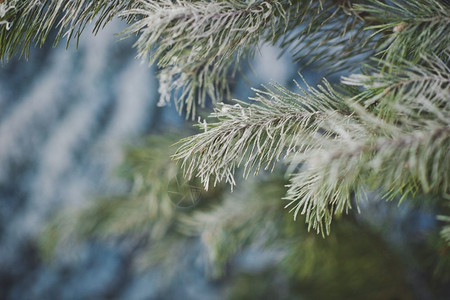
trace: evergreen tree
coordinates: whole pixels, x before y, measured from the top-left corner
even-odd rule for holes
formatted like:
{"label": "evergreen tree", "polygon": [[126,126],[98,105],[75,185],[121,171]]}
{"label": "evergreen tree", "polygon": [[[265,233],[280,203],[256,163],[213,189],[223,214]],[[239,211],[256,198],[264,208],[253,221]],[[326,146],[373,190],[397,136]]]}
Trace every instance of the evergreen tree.
{"label": "evergreen tree", "polygon": [[[139,0],[113,1],[75,0],[2,0],[0,4],[0,54],[4,62],[17,53],[27,56],[32,45],[42,45],[55,29],[55,45],[65,36],[68,42],[79,37],[88,23],[94,21],[94,33],[115,17],[125,19],[129,26],[122,36],[137,35],[138,56],[158,65],[160,104],[164,105],[173,100],[178,111],[189,119],[196,119],[199,108],[204,108],[210,100],[216,107],[211,116],[197,125],[202,132],[181,140],[178,149],[173,155],[189,180],[199,180],[206,189],[224,182],[234,186],[238,175],[246,178],[263,170],[274,170],[279,160],[287,163],[288,189],[281,202],[295,218],[303,216],[308,228],[324,235],[329,234],[333,218],[345,214],[365,201],[372,201],[376,197],[388,200],[422,202],[434,200],[443,213],[449,209],[450,191],[450,2],[443,0],[290,0],[206,1]],[[231,80],[239,71],[242,61],[254,55],[262,44],[276,45],[291,54],[295,61],[329,73],[344,72],[339,84],[325,80],[318,87],[297,85],[297,92],[274,83],[256,91],[251,101],[229,102]],[[205,237],[217,262],[230,254],[217,252],[219,248],[244,243],[262,234],[258,225],[285,218],[274,209],[255,199],[245,203],[227,200],[216,209],[191,214],[185,226],[198,229],[198,219],[214,223],[208,227],[232,229],[236,242]],[[450,246],[450,224],[441,230],[445,250]],[[227,224],[225,215],[230,214],[243,221]],[[284,223],[273,225],[277,228],[291,228]],[[449,217],[440,215],[439,220],[449,222]],[[239,208],[231,214],[230,207]]]}

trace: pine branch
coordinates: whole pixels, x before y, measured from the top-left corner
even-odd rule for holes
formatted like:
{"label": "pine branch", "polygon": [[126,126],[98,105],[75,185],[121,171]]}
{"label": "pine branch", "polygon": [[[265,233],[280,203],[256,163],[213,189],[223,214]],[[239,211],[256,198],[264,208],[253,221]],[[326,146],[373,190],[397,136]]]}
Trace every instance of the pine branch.
{"label": "pine branch", "polygon": [[0,15],[0,20],[5,26],[0,25],[0,57],[2,61],[9,60],[15,53],[20,53],[26,57],[28,56],[31,46],[42,46],[49,36],[52,30],[56,28],[57,32],[53,44],[56,45],[63,37],[67,37],[67,47],[72,38],[77,38],[77,43],[80,36],[88,23],[95,21],[94,32],[95,33],[102,28],[117,15],[124,10],[138,7],[140,4],[138,0],[113,0],[109,1],[87,0],[76,0],[72,1],[62,0],[6,0],[0,5],[8,7],[6,13]]}
{"label": "pine branch", "polygon": [[[291,165],[290,172],[295,172],[287,196],[295,216],[300,212],[305,215],[310,227],[322,233],[328,233],[333,215],[348,211],[351,207],[352,194],[362,197],[367,189],[381,189],[388,198],[429,193],[445,198],[449,197],[450,177],[447,171],[450,166],[450,121],[448,108],[449,86],[445,81],[449,74],[446,66],[436,62],[425,67],[418,66],[404,78],[390,79],[396,74],[382,73],[372,76],[355,76],[345,81],[354,85],[359,82],[370,82],[366,89],[351,97],[338,93],[327,84],[317,90],[308,86],[308,91],[297,94],[276,86],[275,90],[259,91],[255,104],[222,105],[213,115],[219,122],[204,125],[205,132],[184,140],[174,158],[182,161],[182,166],[187,177],[198,176],[207,188],[211,178],[215,183],[222,181],[235,185],[234,174],[242,164],[244,179],[252,172],[258,173],[261,168],[268,169],[281,159],[289,161]],[[357,103],[361,99],[374,103],[369,94],[389,108],[390,118],[382,118]],[[378,96],[403,85],[407,86],[389,101]],[[424,80],[417,79],[417,74],[430,74],[431,69],[433,76]],[[427,88],[434,88],[432,92]]]}
{"label": "pine branch", "polygon": [[[357,100],[379,117],[391,123],[411,124],[414,128],[419,128],[430,120],[438,121],[442,124],[450,125],[450,104],[448,100],[450,96],[450,68],[444,63],[450,59],[450,54],[446,52],[444,60],[437,57],[422,57],[422,64],[416,64],[403,60],[397,65],[378,60],[378,68],[372,69],[373,73],[364,75],[358,74],[353,74],[348,77],[343,77],[342,81],[345,85],[363,87]],[[389,69],[389,72],[383,72],[379,69]]]}
{"label": "pine branch", "polygon": [[375,34],[382,33],[378,47],[380,56],[388,62],[397,62],[398,60],[406,59],[414,63],[418,62],[423,55],[433,56],[434,55],[440,56],[449,51],[450,39],[450,5],[444,1],[436,0],[396,0],[387,2],[379,0],[371,0],[369,5],[361,5],[357,4],[352,8],[357,13],[363,13],[370,14],[371,19],[379,24],[367,27],[367,29],[375,30]]}
{"label": "pine branch", "polygon": [[214,103],[228,95],[228,74],[237,68],[239,62],[244,55],[251,55],[262,40],[269,39],[276,39],[279,29],[285,27],[289,21],[287,11],[291,1],[211,1],[165,1],[142,1],[143,7],[138,9],[130,10],[121,15],[136,17],[140,19],[127,30],[128,34],[138,33],[140,35],[136,44],[140,57],[149,57],[150,63],[157,62],[158,66],[162,69],[160,73],[160,106],[169,103],[171,96],[175,95],[178,112],[186,112],[186,117],[194,117],[196,113],[196,105],[205,106],[206,99],[210,98]]}
{"label": "pine branch", "polygon": [[369,23],[360,16],[360,12],[352,11],[352,2],[345,0],[337,0],[333,1],[324,1],[322,4],[317,1],[310,1],[308,5],[304,4],[302,8],[301,18],[296,18],[294,23],[290,24],[286,34],[282,38],[280,44],[281,48],[291,53],[295,61],[299,62],[304,67],[312,64],[316,68],[324,70],[329,73],[332,73],[343,70],[350,71],[360,67],[360,63],[374,53],[375,44],[378,39],[377,35],[371,37],[371,31],[364,30]]}
{"label": "pine branch", "polygon": [[[186,112],[186,118],[195,117],[197,105],[204,107],[208,97],[214,102],[228,97],[228,75],[234,75],[240,61],[244,57],[252,56],[262,42],[276,44],[279,40],[282,47],[293,52],[297,60],[306,58],[324,64],[334,60],[337,64],[329,69],[334,71],[347,65],[351,57],[355,57],[355,49],[362,49],[358,45],[369,36],[362,32],[362,24],[356,16],[349,14],[349,8],[335,1],[300,1],[200,1],[192,2],[176,1],[145,1],[142,8],[127,11],[122,15],[136,17],[140,20],[132,25],[127,32],[131,34],[135,33],[140,35],[137,45],[139,56],[149,58],[150,63],[156,61],[160,69],[160,106],[169,103],[172,96],[176,98],[176,105],[179,112]],[[366,50],[370,54],[370,42]]]}
{"label": "pine branch", "polygon": [[356,143],[349,143],[344,140],[331,140],[329,146],[313,152],[305,153],[301,158],[297,158],[297,163],[305,163],[292,179],[286,199],[291,202],[285,207],[291,207],[295,217],[298,213],[305,214],[309,227],[323,233],[329,233],[331,223],[333,215],[345,212],[352,208],[352,199],[364,199],[367,190],[380,189],[388,199],[399,197],[413,196],[418,193],[425,194],[431,194],[446,198],[450,198],[450,175],[448,171],[450,163],[450,126],[440,127],[429,126],[421,131],[414,131],[408,134],[399,129],[394,137],[390,138],[381,137],[373,139],[369,137],[364,144]]}
{"label": "pine branch", "polygon": [[132,24],[124,34],[129,35],[138,34],[139,38],[136,46],[140,57],[148,57],[150,62],[156,62],[160,68],[160,105],[167,104],[173,96],[178,112],[185,112],[187,117],[195,117],[197,105],[204,107],[207,99],[211,99],[214,103],[229,96],[228,77],[236,72],[240,61],[243,57],[252,56],[262,42],[274,44],[281,40],[281,46],[294,52],[296,59],[306,58],[326,64],[333,60],[337,63],[330,70],[335,70],[342,67],[355,56],[354,49],[367,35],[362,34],[362,23],[355,24],[358,18],[350,14],[349,6],[340,1],[310,1],[306,0],[290,1],[176,1],[151,1],[147,0],[109,1],[75,0],[35,1],[11,0],[1,4],[8,7],[0,17],[5,26],[0,26],[0,55],[3,60],[11,58],[14,53],[20,51],[27,57],[32,44],[41,45],[46,41],[52,29],[56,27],[57,33],[54,42],[55,46],[62,37],[67,37],[67,46],[73,37],[78,40],[87,23],[95,21],[94,32],[96,32],[115,16],[125,18]]}
{"label": "pine branch", "polygon": [[[268,169],[273,168],[276,162],[293,152],[306,151],[318,142],[317,135],[328,124],[328,118],[338,110],[345,111],[347,107],[339,101],[339,97],[325,81],[325,87],[320,87],[322,92],[307,86],[312,95],[303,90],[303,94],[294,93],[277,85],[271,90],[257,91],[257,96],[252,99],[258,103],[249,105],[242,102],[232,105],[221,104],[212,115],[219,122],[199,124],[204,127],[205,132],[179,141],[183,143],[172,158],[181,160],[185,173],[189,178],[199,176],[206,189],[212,177],[214,186],[221,181],[229,182],[232,187],[235,183],[234,174],[237,168],[242,165],[244,169],[244,179],[251,173],[257,174],[261,168]],[[342,118],[340,122],[345,122],[346,117],[340,113],[337,119]]]}

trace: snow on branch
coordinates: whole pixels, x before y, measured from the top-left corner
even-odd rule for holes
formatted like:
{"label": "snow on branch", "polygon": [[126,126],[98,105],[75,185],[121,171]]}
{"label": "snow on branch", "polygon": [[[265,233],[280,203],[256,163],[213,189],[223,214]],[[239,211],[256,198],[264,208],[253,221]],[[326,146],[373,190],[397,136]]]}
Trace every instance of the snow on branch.
{"label": "snow on branch", "polygon": [[[351,207],[353,197],[362,198],[367,190],[379,189],[387,198],[404,197],[418,193],[435,195],[445,198],[450,196],[450,113],[449,109],[450,87],[448,83],[449,70],[440,59],[436,58],[421,66],[416,66],[403,76],[392,80],[395,72],[353,76],[344,80],[347,85],[366,87],[353,95],[337,93],[328,83],[316,89],[309,86],[299,94],[276,85],[271,89],[259,91],[252,104],[221,105],[213,115],[218,121],[204,125],[204,132],[183,140],[174,158],[180,160],[188,177],[199,177],[206,187],[213,182],[226,181],[233,186],[236,182],[234,175],[242,165],[244,178],[263,169],[271,169],[276,162],[283,159],[290,163],[289,173],[293,174],[286,199],[290,201],[288,205],[295,214],[304,214],[310,227],[322,233],[328,233],[333,215],[347,212]],[[396,91],[396,97],[384,99],[389,93]],[[376,101],[380,102],[377,110],[371,107]]]}
{"label": "snow on branch", "polygon": [[160,105],[164,105],[170,102],[171,95],[175,95],[177,109],[181,112],[186,112],[187,117],[195,116],[196,105],[204,107],[208,97],[214,102],[221,100],[228,91],[228,74],[232,67],[236,67],[241,57],[254,51],[258,43],[268,37],[274,36],[274,30],[286,26],[287,19],[286,12],[286,6],[289,1],[173,1],[141,1],[143,7],[126,11],[121,15],[137,17],[140,19],[128,28],[128,34],[140,34],[136,45],[140,57],[149,57],[150,63],[156,62],[161,69],[160,76]]}
{"label": "snow on branch", "polygon": [[286,206],[296,215],[300,213],[305,215],[310,228],[314,229],[319,233],[329,233],[333,215],[345,212],[352,208],[352,199],[360,200],[365,198],[368,190],[380,189],[387,199],[411,196],[421,193],[425,194],[430,193],[444,197],[450,197],[450,176],[448,172],[450,165],[450,126],[430,127],[424,130],[405,133],[399,129],[396,136],[390,137],[367,138],[365,142],[357,143],[349,143],[341,139],[330,141],[328,147],[306,153],[298,163],[303,163],[302,168],[292,177],[286,199],[290,202]]}
{"label": "snow on branch", "polygon": [[[78,39],[88,23],[95,21],[94,32],[99,30],[116,15],[123,10],[137,7],[139,4],[139,0],[112,0],[108,1],[78,0],[69,1],[65,0],[5,0],[0,7],[0,22],[6,22],[7,26],[0,26],[0,57],[3,61],[11,58],[14,54],[19,53],[27,57],[31,46],[37,45],[41,46],[47,39],[51,30],[56,29],[57,33],[54,42],[55,46],[63,37],[67,37],[67,46],[72,38]],[[7,9],[3,9],[6,4]]]}
{"label": "snow on branch", "polygon": [[[215,183],[223,180],[235,186],[234,173],[239,166],[244,166],[244,178],[252,173],[256,174],[262,169],[272,169],[275,163],[293,152],[304,151],[313,147],[317,142],[317,136],[331,113],[335,115],[335,110],[342,105],[335,98],[340,97],[331,90],[324,94],[311,88],[317,94],[309,95],[304,90],[304,95],[295,93],[283,88],[276,84],[272,89],[258,91],[253,104],[248,104],[240,102],[234,105],[221,104],[212,115],[218,121],[198,125],[204,128],[204,132],[194,136],[184,139],[173,159],[181,160],[187,177],[200,177],[206,188],[208,188],[211,177]],[[340,115],[345,119],[346,115]]]}

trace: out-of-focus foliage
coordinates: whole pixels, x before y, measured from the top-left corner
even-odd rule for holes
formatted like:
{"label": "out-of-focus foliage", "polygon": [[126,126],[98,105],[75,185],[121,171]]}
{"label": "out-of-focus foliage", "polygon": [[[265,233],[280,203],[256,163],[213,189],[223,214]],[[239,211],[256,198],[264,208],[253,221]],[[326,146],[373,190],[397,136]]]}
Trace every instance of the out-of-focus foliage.
{"label": "out-of-focus foliage", "polygon": [[64,211],[56,216],[47,227],[40,240],[40,249],[45,258],[50,259],[60,251],[66,252],[75,241],[91,238],[119,240],[134,245],[142,245],[135,256],[136,265],[145,268],[151,265],[164,262],[163,260],[173,261],[176,256],[168,255],[171,250],[178,252],[177,248],[169,248],[166,244],[171,242],[171,234],[175,238],[181,215],[190,213],[194,207],[200,207],[203,200],[206,196],[212,203],[221,193],[220,188],[207,192],[202,189],[197,180],[185,180],[179,171],[179,167],[170,159],[170,146],[178,140],[179,136],[174,134],[162,136],[153,136],[148,139],[145,145],[128,149],[123,163],[118,170],[119,174],[130,182],[131,186],[129,193],[119,196],[104,197],[96,200],[89,207],[74,211],[70,210]]}
{"label": "out-of-focus foliage", "polygon": [[[132,183],[130,193],[122,196],[98,199],[76,213],[66,212],[58,215],[48,226],[40,240],[42,254],[50,259],[62,255],[72,247],[81,243],[98,239],[114,242],[118,245],[126,244],[128,251],[132,251],[136,271],[142,271],[158,265],[166,276],[161,278],[167,285],[177,275],[177,271],[185,265],[186,250],[200,241],[202,245],[201,252],[207,267],[207,274],[210,278],[227,283],[226,295],[230,299],[256,299],[257,295],[272,295],[276,298],[293,299],[300,297],[308,299],[341,299],[347,297],[370,299],[390,298],[413,299],[407,274],[409,263],[418,264],[431,273],[435,273],[437,286],[448,281],[448,256],[439,256],[442,249],[441,240],[430,237],[427,249],[418,251],[406,259],[402,258],[401,249],[390,248],[373,227],[351,216],[343,216],[336,224],[334,234],[326,239],[309,232],[302,225],[283,212],[283,203],[278,200],[286,191],[283,186],[288,183],[277,168],[271,176],[260,176],[249,181],[245,188],[228,193],[220,186],[207,192],[196,190],[201,186],[199,181],[183,182],[179,176],[179,168],[170,158],[175,148],[168,146],[179,138],[175,135],[150,137],[145,146],[127,149],[124,162],[119,170]],[[271,258],[259,271],[242,271],[232,262],[249,251],[268,253]],[[431,261],[423,260],[424,256],[440,259]],[[262,287],[258,294],[254,290],[257,286]],[[279,283],[283,288],[275,288]]]}

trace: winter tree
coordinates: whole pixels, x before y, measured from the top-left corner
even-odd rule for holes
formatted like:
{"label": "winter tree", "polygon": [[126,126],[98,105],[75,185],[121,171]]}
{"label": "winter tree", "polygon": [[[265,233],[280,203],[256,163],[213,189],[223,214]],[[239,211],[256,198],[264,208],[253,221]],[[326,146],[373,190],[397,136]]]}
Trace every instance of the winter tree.
{"label": "winter tree", "polygon": [[[0,0],[0,54],[4,64],[15,55],[27,56],[32,46],[41,45],[51,37],[55,44],[64,39],[68,45],[78,39],[88,23],[95,22],[94,34],[115,17],[123,18],[129,25],[121,37],[137,36],[136,49],[140,58],[158,66],[160,106],[173,102],[176,109],[188,119],[196,120],[201,109],[214,104],[214,113],[198,123],[199,133],[182,139],[172,156],[187,179],[198,181],[207,190],[224,182],[234,187],[242,177],[247,179],[264,171],[274,171],[282,161],[284,175],[288,178],[286,194],[279,195],[279,202],[286,210],[282,212],[255,199],[245,204],[230,200],[213,211],[195,212],[183,223],[195,228],[201,219],[215,228],[232,228],[241,239],[236,244],[262,233],[257,226],[287,216],[293,219],[303,218],[307,228],[325,236],[333,233],[332,219],[359,210],[360,203],[378,198],[400,202],[434,201],[441,211],[439,219],[447,223],[450,193],[450,3],[445,0],[279,0],[218,1],[152,0],[99,1],[91,0]],[[330,74],[342,74],[340,82],[323,81],[319,86],[310,86],[300,78],[294,90],[270,82],[264,87],[255,87],[255,95],[252,99],[230,100],[230,83],[240,70],[243,61],[255,55],[263,44],[275,45],[291,55],[295,62]],[[441,233],[446,251],[450,245],[450,225],[443,225]],[[231,225],[226,223],[228,213],[240,220]],[[211,251],[216,260],[229,254]],[[284,179],[279,177],[278,184],[285,186]],[[228,243],[216,239],[216,246]]]}

